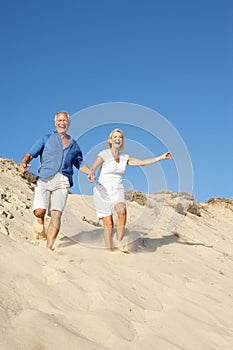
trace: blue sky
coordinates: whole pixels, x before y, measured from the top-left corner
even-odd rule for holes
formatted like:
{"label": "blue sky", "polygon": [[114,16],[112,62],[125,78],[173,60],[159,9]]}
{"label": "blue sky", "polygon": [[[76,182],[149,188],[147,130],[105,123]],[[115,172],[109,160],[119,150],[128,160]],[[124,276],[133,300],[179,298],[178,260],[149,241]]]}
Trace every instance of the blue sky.
{"label": "blue sky", "polygon": [[[233,125],[233,41],[232,0],[81,0],[43,0],[39,1],[27,0],[0,1],[1,19],[0,25],[1,45],[0,63],[2,130],[0,157],[8,158],[18,162],[38,137],[53,130],[53,115],[60,109],[68,110],[71,115],[95,105],[117,102],[140,105],[158,112],[175,128],[185,144],[191,159],[193,171],[193,193],[196,200],[205,201],[212,197],[233,198],[233,139],[232,135]],[[152,141],[142,130],[123,125],[126,136],[142,145],[139,154],[145,145],[145,155],[148,149],[156,155],[165,151],[166,146],[154,137]],[[86,155],[95,144],[104,142],[110,129],[108,125],[104,128],[98,127],[98,118],[90,122],[96,127],[85,137],[80,137],[80,145]],[[167,189],[175,191],[179,190],[174,161],[152,168],[155,172],[155,184],[159,177],[159,169],[162,167]],[[130,170],[126,175],[131,187],[138,190],[147,190],[140,175],[140,169]],[[35,170],[38,164],[35,159],[31,170]],[[174,145],[172,152],[177,152]],[[160,190],[156,186],[152,190]],[[119,123],[116,117],[115,124]]]}

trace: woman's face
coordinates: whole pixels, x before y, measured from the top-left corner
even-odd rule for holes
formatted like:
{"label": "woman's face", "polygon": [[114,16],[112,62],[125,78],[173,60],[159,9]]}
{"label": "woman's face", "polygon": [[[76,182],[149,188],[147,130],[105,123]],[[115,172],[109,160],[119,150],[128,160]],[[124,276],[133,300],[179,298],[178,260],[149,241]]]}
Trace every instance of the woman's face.
{"label": "woman's face", "polygon": [[116,131],[117,132],[114,132],[111,139],[112,147],[117,148],[115,149],[120,149],[123,145],[123,140],[124,140],[123,136],[120,132]]}

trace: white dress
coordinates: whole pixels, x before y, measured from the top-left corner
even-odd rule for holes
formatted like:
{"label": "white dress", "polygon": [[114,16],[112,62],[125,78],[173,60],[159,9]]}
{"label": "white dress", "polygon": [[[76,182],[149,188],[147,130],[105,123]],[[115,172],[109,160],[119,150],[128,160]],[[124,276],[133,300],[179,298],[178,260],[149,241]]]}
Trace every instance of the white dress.
{"label": "white dress", "polygon": [[103,162],[100,173],[99,180],[97,184],[94,188],[93,195],[93,200],[96,210],[98,218],[102,218],[106,216],[112,215],[114,208],[116,204],[121,202],[125,203],[124,187],[123,184],[122,177],[126,169],[126,166],[128,161],[129,155],[119,152],[119,163],[115,160],[110,149],[101,151],[98,155],[103,159]]}

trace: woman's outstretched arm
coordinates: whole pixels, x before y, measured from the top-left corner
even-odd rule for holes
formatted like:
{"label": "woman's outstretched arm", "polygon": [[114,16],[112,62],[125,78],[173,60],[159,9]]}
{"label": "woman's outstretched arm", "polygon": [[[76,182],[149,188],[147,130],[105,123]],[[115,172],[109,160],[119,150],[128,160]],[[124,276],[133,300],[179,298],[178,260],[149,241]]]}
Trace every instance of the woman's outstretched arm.
{"label": "woman's outstretched arm", "polygon": [[131,157],[129,157],[128,161],[128,165],[133,166],[145,166],[153,164],[158,162],[162,160],[168,160],[172,159],[172,156],[170,152],[167,152],[157,157],[149,158],[142,160],[137,158]]}

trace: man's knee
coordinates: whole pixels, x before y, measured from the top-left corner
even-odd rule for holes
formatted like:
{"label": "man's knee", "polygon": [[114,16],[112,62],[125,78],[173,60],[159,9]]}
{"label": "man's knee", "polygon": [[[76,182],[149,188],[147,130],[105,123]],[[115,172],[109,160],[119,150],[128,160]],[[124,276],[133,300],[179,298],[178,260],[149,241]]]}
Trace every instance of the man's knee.
{"label": "man's knee", "polygon": [[41,208],[37,209],[34,210],[34,215],[38,218],[43,218],[45,216],[46,210]]}
{"label": "man's knee", "polygon": [[53,219],[57,218],[55,219],[60,219],[62,215],[62,211],[58,210],[51,210],[51,214],[50,212],[51,216],[51,218],[55,218]]}
{"label": "man's knee", "polygon": [[57,210],[52,210],[50,214],[51,214],[51,216],[50,225],[51,225],[58,231],[60,230],[61,220],[62,212]]}

